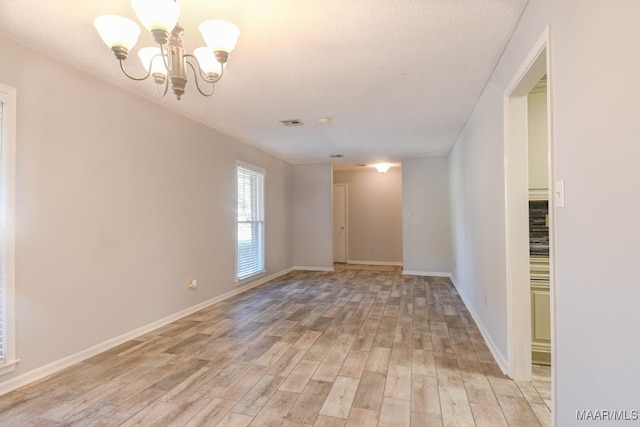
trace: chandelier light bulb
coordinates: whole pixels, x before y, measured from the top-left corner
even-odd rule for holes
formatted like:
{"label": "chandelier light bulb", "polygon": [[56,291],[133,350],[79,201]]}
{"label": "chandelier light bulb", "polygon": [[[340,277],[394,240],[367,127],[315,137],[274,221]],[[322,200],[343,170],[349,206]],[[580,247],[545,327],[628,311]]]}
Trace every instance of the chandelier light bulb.
{"label": "chandelier light bulb", "polygon": [[214,53],[219,51],[229,53],[233,50],[236,45],[239,35],[239,28],[230,22],[219,20],[209,20],[201,23],[199,27],[201,33],[207,45]]}
{"label": "chandelier light bulb", "polygon": [[180,6],[173,0],[132,0],[132,7],[136,13],[140,21],[148,31],[161,30],[165,32],[171,32],[176,25],[180,14]]}
{"label": "chandelier light bulb", "polygon": [[140,32],[139,26],[134,22],[127,18],[115,15],[102,15],[94,18],[94,26],[104,43],[110,48],[118,47],[130,50],[134,47],[138,39]]}
{"label": "chandelier light bulb", "polygon": [[193,53],[196,58],[198,62],[200,67],[205,75],[212,75],[219,76],[222,70],[225,65],[218,62],[213,52],[210,48],[206,47],[202,47],[194,49]]}

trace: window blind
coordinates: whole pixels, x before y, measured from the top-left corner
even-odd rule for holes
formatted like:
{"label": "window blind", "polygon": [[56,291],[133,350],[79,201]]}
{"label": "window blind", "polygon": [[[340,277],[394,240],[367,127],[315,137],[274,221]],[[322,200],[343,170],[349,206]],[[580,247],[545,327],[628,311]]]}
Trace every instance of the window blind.
{"label": "window blind", "polygon": [[237,196],[238,200],[237,215],[236,279],[240,281],[265,271],[264,252],[264,170],[245,164],[237,164]]}
{"label": "window blind", "polygon": [[0,376],[13,371],[18,361],[15,356],[14,286],[15,278],[14,247],[15,243],[14,220],[15,216],[13,198],[15,187],[15,134],[16,96],[15,89],[4,85],[0,84]]}
{"label": "window blind", "polygon": [[4,107],[4,103],[0,101],[0,364],[6,362],[6,351],[5,342],[6,338],[5,329],[6,325],[5,316],[5,294],[6,290],[4,262],[5,256],[5,221],[4,214],[5,210],[3,193],[4,187],[4,176],[2,155],[4,146],[4,117],[3,113]]}

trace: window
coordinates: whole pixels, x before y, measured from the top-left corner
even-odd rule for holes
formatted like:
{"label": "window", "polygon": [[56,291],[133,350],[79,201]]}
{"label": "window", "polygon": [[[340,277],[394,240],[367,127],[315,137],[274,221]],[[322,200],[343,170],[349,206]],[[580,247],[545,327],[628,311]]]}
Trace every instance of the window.
{"label": "window", "polygon": [[15,89],[6,86],[0,85],[0,375],[14,370],[17,362],[15,357],[14,316],[14,283],[15,279],[14,266],[14,226],[15,150],[15,106],[16,94]]}
{"label": "window", "polygon": [[236,259],[236,280],[241,281],[261,273],[265,272],[264,251],[264,170],[253,166],[237,162],[237,197],[238,201],[237,212],[237,236]]}

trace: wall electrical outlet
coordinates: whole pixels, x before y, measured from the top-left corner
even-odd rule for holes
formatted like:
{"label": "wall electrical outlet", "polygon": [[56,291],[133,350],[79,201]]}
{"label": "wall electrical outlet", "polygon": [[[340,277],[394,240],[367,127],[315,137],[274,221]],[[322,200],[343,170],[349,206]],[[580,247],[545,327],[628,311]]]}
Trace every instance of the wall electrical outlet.
{"label": "wall electrical outlet", "polygon": [[193,279],[189,282],[188,287],[188,288],[192,289],[196,289],[197,287],[197,281],[194,279]]}

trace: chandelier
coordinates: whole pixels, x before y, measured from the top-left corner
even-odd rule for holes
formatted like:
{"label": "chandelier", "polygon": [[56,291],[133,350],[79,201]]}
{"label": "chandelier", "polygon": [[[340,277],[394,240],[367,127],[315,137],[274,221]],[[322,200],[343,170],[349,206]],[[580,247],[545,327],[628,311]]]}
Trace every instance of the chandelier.
{"label": "chandelier", "polygon": [[[214,84],[222,78],[224,70],[229,54],[236,45],[239,34],[239,30],[234,24],[219,20],[210,20],[202,22],[199,28],[207,46],[195,49],[191,55],[183,50],[182,39],[185,30],[177,24],[181,7],[173,0],[132,0],[132,7],[144,27],[150,32],[158,47],[146,47],[139,50],[138,54],[147,72],[144,76],[136,77],[129,74],[124,67],[124,61],[138,40],[140,29],[135,22],[125,17],[114,15],[102,15],[95,18],[94,25],[103,41],[112,51],[119,63],[122,71],[128,78],[138,81],[145,80],[151,76],[156,84],[159,95],[165,97],[170,83],[172,91],[179,101],[184,93],[187,80],[187,66],[192,70],[197,89],[203,96],[212,96],[214,89]],[[200,79],[204,82],[205,89],[201,88]]]}

